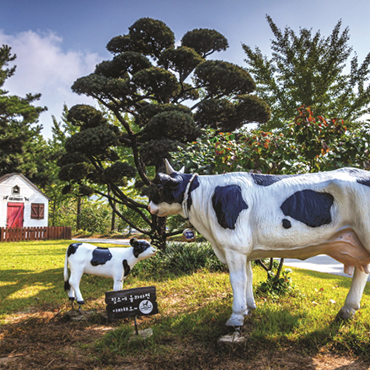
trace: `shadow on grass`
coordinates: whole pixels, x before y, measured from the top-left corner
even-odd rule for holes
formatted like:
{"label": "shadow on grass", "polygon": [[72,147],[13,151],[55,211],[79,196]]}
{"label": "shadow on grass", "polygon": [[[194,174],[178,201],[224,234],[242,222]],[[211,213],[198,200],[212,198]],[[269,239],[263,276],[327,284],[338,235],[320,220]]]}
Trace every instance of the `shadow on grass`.
{"label": "shadow on grass", "polygon": [[[151,322],[154,333],[153,338],[143,343],[133,343],[126,340],[122,333],[123,327],[106,335],[99,344],[99,349],[108,348],[119,355],[137,355],[143,350],[158,354],[151,359],[158,367],[165,369],[176,368],[183,369],[192,367],[194,359],[198,359],[202,369],[217,368],[228,356],[246,361],[251,361],[261,357],[278,355],[283,357],[291,353],[305,358],[306,364],[310,363],[314,367],[311,358],[319,354],[324,350],[344,356],[358,355],[361,361],[370,361],[370,357],[368,353],[368,342],[349,330],[347,335],[345,330],[353,324],[336,318],[323,324],[319,329],[311,331],[302,327],[302,322],[310,322],[305,314],[296,314],[286,309],[280,309],[275,306],[271,308],[265,308],[262,312],[257,308],[256,312],[246,318],[245,323],[241,330],[241,334],[247,339],[244,344],[231,347],[220,347],[217,343],[218,338],[228,333],[225,323],[231,313],[230,301],[226,298],[210,303],[194,311],[194,307],[177,314],[153,319]],[[173,353],[177,348],[183,348],[177,356],[166,356],[167,353]],[[204,358],[199,359],[200,354],[204,354]]]}
{"label": "shadow on grass", "polygon": [[[0,286],[0,315],[7,314],[12,314],[15,312],[31,308],[39,308],[44,305],[53,306],[57,308],[61,305],[69,304],[68,293],[64,291],[64,287],[63,268],[47,269],[40,272],[33,270],[20,269],[6,270],[1,271],[0,277],[0,281],[3,285]],[[113,279],[99,276],[84,274],[81,279],[80,288],[86,303],[94,305],[95,300],[103,299],[105,292],[113,290]],[[128,276],[123,288],[124,289],[132,288],[132,285],[152,284],[158,282],[176,279],[176,277],[170,274],[166,274],[153,280],[153,276]]]}
{"label": "shadow on grass", "polygon": [[[339,320],[333,320],[317,330],[303,334],[295,340],[289,339],[290,334],[294,334],[299,328],[301,321],[307,319],[305,314],[296,314],[286,309],[279,308],[279,304],[271,308],[264,307],[258,308],[251,316],[247,317],[241,332],[247,340],[244,344],[229,348],[221,347],[216,343],[219,337],[228,333],[225,323],[231,313],[230,300],[225,297],[205,304],[198,308],[193,305],[180,311],[140,318],[139,330],[149,326],[154,330],[154,335],[145,341],[129,341],[128,338],[133,330],[133,320],[123,320],[121,325],[116,329],[118,323],[112,324],[116,328],[103,335],[97,342],[86,347],[86,358],[93,353],[98,362],[105,365],[119,365],[123,355],[131,359],[136,358],[138,362],[143,361],[151,364],[151,369],[204,369],[243,368],[250,369],[262,359],[274,368],[284,368],[289,369],[294,367],[284,367],[278,362],[288,356],[291,362],[293,353],[297,358],[302,357],[306,364],[300,368],[315,368],[310,356],[314,356],[326,347],[336,350],[344,356],[358,352],[360,359],[369,360],[368,356],[357,349],[355,341],[359,338],[339,342],[337,336],[341,335],[340,330],[346,323]],[[51,342],[63,336],[62,333],[71,332],[80,324],[72,321],[60,321],[49,334]],[[8,331],[16,333],[16,328],[27,325],[27,319],[13,325],[13,330]],[[238,364],[238,367],[227,367],[228,363]],[[60,336],[55,332],[61,330]],[[33,332],[38,328],[32,327]],[[45,336],[44,341],[50,340]],[[351,368],[343,367],[342,370]],[[42,320],[38,325],[42,326]],[[89,336],[88,330],[85,335]]]}
{"label": "shadow on grass", "polygon": [[[257,364],[258,360],[267,356],[276,357],[277,352],[291,351],[298,350],[292,347],[292,343],[287,343],[282,332],[291,333],[299,324],[300,317],[285,311],[270,312],[274,319],[279,321],[274,329],[276,336],[270,329],[268,333],[261,331],[257,334],[258,327],[257,318],[251,317],[247,318],[246,322],[241,331],[242,336],[248,338],[245,343],[228,347],[222,346],[217,342],[219,338],[229,333],[229,329],[225,324],[231,312],[229,299],[221,299],[220,301],[212,302],[197,310],[188,310],[175,315],[153,319],[150,323],[155,335],[146,341],[128,341],[129,328],[124,326],[105,335],[96,345],[96,353],[101,355],[100,360],[104,364],[109,358],[107,354],[123,356],[139,356],[144,352],[154,354],[146,357],[146,361],[153,365],[152,369],[212,369],[241,368],[250,369],[254,368],[251,363]],[[307,359],[308,363],[312,363],[312,359]]]}
{"label": "shadow on grass", "polygon": [[[0,281],[7,284],[0,286],[0,315],[13,314],[19,311],[33,309],[41,309],[47,307],[59,310],[60,306],[69,305],[68,293],[64,291],[63,268],[56,268],[38,272],[26,270],[14,270],[2,271]],[[105,292],[112,289],[113,280],[103,277],[87,275],[82,276],[80,287],[84,298],[87,298],[88,302],[94,305],[94,301],[103,297]]]}
{"label": "shadow on grass", "polygon": [[31,270],[12,270],[2,271],[0,281],[7,284],[0,286],[0,293],[1,301],[0,314],[11,314],[18,310],[28,308],[31,306],[37,306],[45,302],[50,303],[54,302],[59,303],[58,285],[60,285],[62,290],[62,273],[60,268],[56,268],[43,271],[38,273]]}

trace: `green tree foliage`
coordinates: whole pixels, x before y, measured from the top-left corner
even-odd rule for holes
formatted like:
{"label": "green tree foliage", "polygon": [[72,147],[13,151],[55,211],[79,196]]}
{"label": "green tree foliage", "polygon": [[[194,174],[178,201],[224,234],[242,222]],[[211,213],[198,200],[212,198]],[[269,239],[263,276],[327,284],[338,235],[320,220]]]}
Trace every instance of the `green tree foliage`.
{"label": "green tree foliage", "polygon": [[215,174],[238,171],[277,174],[292,174],[332,170],[347,166],[370,169],[370,152],[369,148],[370,136],[370,124],[365,123],[361,126],[351,126],[347,127],[342,119],[327,119],[322,116],[315,117],[310,107],[303,106],[298,109],[298,113],[294,120],[288,122],[284,127],[268,132],[259,129],[237,133],[221,133],[215,134],[212,130],[187,146],[186,150],[172,154],[174,158],[185,165],[188,170],[202,174]]}
{"label": "green tree foliage", "polygon": [[63,190],[65,189],[66,183],[60,180],[58,175],[60,169],[56,162],[65,154],[65,150],[64,146],[67,138],[77,131],[76,127],[67,121],[68,109],[64,104],[61,122],[58,122],[54,116],[52,117],[53,121],[52,132],[52,138],[48,140],[47,144],[49,156],[49,160],[47,161],[49,181],[43,189],[50,199],[49,206],[49,222],[51,226],[73,226],[74,230],[76,227],[76,220],[72,223],[68,218],[65,213],[73,212],[72,213],[76,219],[76,212],[75,207],[72,207],[71,204],[75,197],[80,196],[78,191],[76,196],[72,191],[65,194]]}
{"label": "green tree foliage", "polygon": [[258,95],[270,105],[272,112],[272,118],[269,122],[268,127],[280,127],[286,121],[294,117],[296,107],[302,105],[311,106],[317,115],[326,115],[330,117],[342,117],[345,121],[352,122],[369,112],[370,94],[370,88],[368,83],[370,76],[370,52],[365,58],[363,62],[359,63],[357,55],[353,56],[348,65],[352,50],[348,43],[350,37],[348,27],[341,31],[341,20],[337,23],[329,37],[322,37],[319,31],[315,33],[310,30],[302,28],[297,35],[291,28],[287,27],[282,32],[268,15],[267,20],[275,38],[271,43],[272,57],[264,56],[258,47],[253,50],[244,43],[243,47],[247,56],[248,70],[256,81]]}
{"label": "green tree foliage", "polygon": [[[165,236],[164,221],[147,213],[147,203],[130,197],[125,188],[129,183],[145,194],[156,171],[163,168],[163,158],[170,158],[170,152],[174,151],[197,138],[204,127],[212,127],[218,132],[233,130],[249,122],[266,122],[270,116],[269,106],[251,93],[255,90],[254,81],[244,69],[233,64],[217,60],[208,61],[205,57],[228,48],[227,40],[215,30],[198,29],[185,33],[180,46],[176,47],[174,34],[164,22],[142,17],[129,28],[129,34],[115,37],[108,43],[107,49],[114,54],[112,59],[98,64],[94,72],[75,81],[72,87],[74,92],[94,97],[115,120],[107,119],[107,114],[86,105],[76,105],[69,110],[68,120],[79,130],[65,142],[66,154],[59,160],[61,180],[88,185],[101,195],[107,197],[116,214],[129,225],[150,236],[159,243],[163,243]],[[137,213],[147,225],[139,227],[127,216],[129,210]],[[213,112],[212,108],[217,108],[217,115]],[[119,209],[126,209],[125,214]]]}
{"label": "green tree foliage", "polygon": [[45,184],[46,179],[42,160],[45,156],[46,144],[40,134],[42,127],[36,124],[40,115],[46,108],[36,107],[32,104],[40,98],[40,94],[28,94],[23,98],[13,95],[8,95],[8,92],[2,89],[6,79],[12,76],[15,71],[15,67],[8,68],[9,63],[15,60],[16,56],[11,53],[11,48],[5,44],[0,49],[0,176],[8,173],[17,172],[21,172],[37,184],[41,186]]}

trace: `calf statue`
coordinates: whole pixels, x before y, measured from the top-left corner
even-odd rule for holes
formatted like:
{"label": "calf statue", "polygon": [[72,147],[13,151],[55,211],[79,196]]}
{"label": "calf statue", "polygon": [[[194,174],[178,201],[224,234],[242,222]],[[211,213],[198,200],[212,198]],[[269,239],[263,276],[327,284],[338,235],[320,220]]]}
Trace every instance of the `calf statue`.
{"label": "calf statue", "polygon": [[328,172],[293,175],[266,175],[251,173],[231,173],[220,175],[200,176],[176,172],[166,160],[166,174],[160,172],[154,182],[157,186],[150,199],[148,208],[151,213],[161,217],[173,214],[179,214],[188,219],[193,226],[210,242],[217,257],[229,267],[233,296],[232,315],[225,325],[237,327],[243,325],[244,317],[248,312],[256,307],[253,295],[251,261],[271,257],[304,259],[320,254],[327,254],[343,264],[345,272],[350,275],[354,272],[352,284],[344,305],[339,312],[339,317],[346,319],[353,315],[360,307],[360,302],[369,272],[370,253],[370,172],[358,169],[346,168]]}
{"label": "calf statue", "polygon": [[[72,243],[67,249],[65,259],[64,272],[65,290],[68,291],[69,298],[72,302],[76,299],[80,309],[84,301],[81,294],[79,286],[83,273],[113,278],[113,291],[122,290],[124,280],[138,261],[154,256],[157,250],[144,240],[138,240],[133,237],[130,241],[131,247],[125,248],[105,248],[99,247],[86,243]],[[68,277],[68,264],[71,272],[69,279]]]}

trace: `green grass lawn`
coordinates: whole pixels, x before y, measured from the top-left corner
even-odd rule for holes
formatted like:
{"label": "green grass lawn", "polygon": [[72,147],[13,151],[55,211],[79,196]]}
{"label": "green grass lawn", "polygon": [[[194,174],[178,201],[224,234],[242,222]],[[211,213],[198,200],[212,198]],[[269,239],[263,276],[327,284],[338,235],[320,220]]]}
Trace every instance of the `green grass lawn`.
{"label": "green grass lawn", "polygon": [[[247,318],[241,333],[249,338],[248,347],[242,351],[253,351],[263,348],[271,349],[288,348],[305,353],[310,353],[325,349],[358,355],[365,360],[370,360],[370,314],[369,285],[365,290],[362,301],[362,308],[351,321],[345,322],[335,319],[338,311],[343,304],[351,283],[351,279],[338,276],[297,269],[292,269],[293,288],[289,294],[275,298],[256,293],[257,310]],[[227,333],[225,323],[231,313],[232,293],[227,272],[210,272],[204,268],[194,272],[177,274],[164,271],[153,274],[147,274],[143,271],[129,276],[124,285],[124,289],[155,285],[157,289],[157,300],[160,313],[140,320],[141,328],[152,327],[155,335],[144,344],[154,355],[158,356],[171,350],[178,344],[183,346],[194,342],[205,348],[213,343],[222,335]],[[0,243],[1,262],[0,273],[0,318],[2,323],[6,322],[11,315],[34,310],[44,310],[62,312],[70,309],[67,294],[63,289],[63,269],[65,252],[70,240],[32,242]],[[135,354],[141,347],[125,339],[132,328],[132,323],[123,322],[118,328],[105,335],[95,344],[100,353]],[[105,309],[104,292],[112,289],[112,279],[84,275],[81,284],[81,290],[86,303],[84,309]],[[254,266],[254,288],[266,279],[266,274],[260,267]]]}

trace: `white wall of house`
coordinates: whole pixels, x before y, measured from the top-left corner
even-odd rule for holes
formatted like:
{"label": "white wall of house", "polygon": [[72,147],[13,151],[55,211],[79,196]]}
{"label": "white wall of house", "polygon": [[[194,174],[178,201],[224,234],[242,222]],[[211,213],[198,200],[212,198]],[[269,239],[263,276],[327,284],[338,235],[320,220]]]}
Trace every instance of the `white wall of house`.
{"label": "white wall of house", "polygon": [[[8,203],[23,203],[24,205],[23,227],[41,227],[48,226],[48,198],[23,176],[19,174],[15,174],[0,182],[0,227],[7,227],[7,215]],[[31,219],[31,206],[33,203],[44,204],[44,219]],[[14,195],[13,191],[15,186],[19,187],[19,193]]]}

